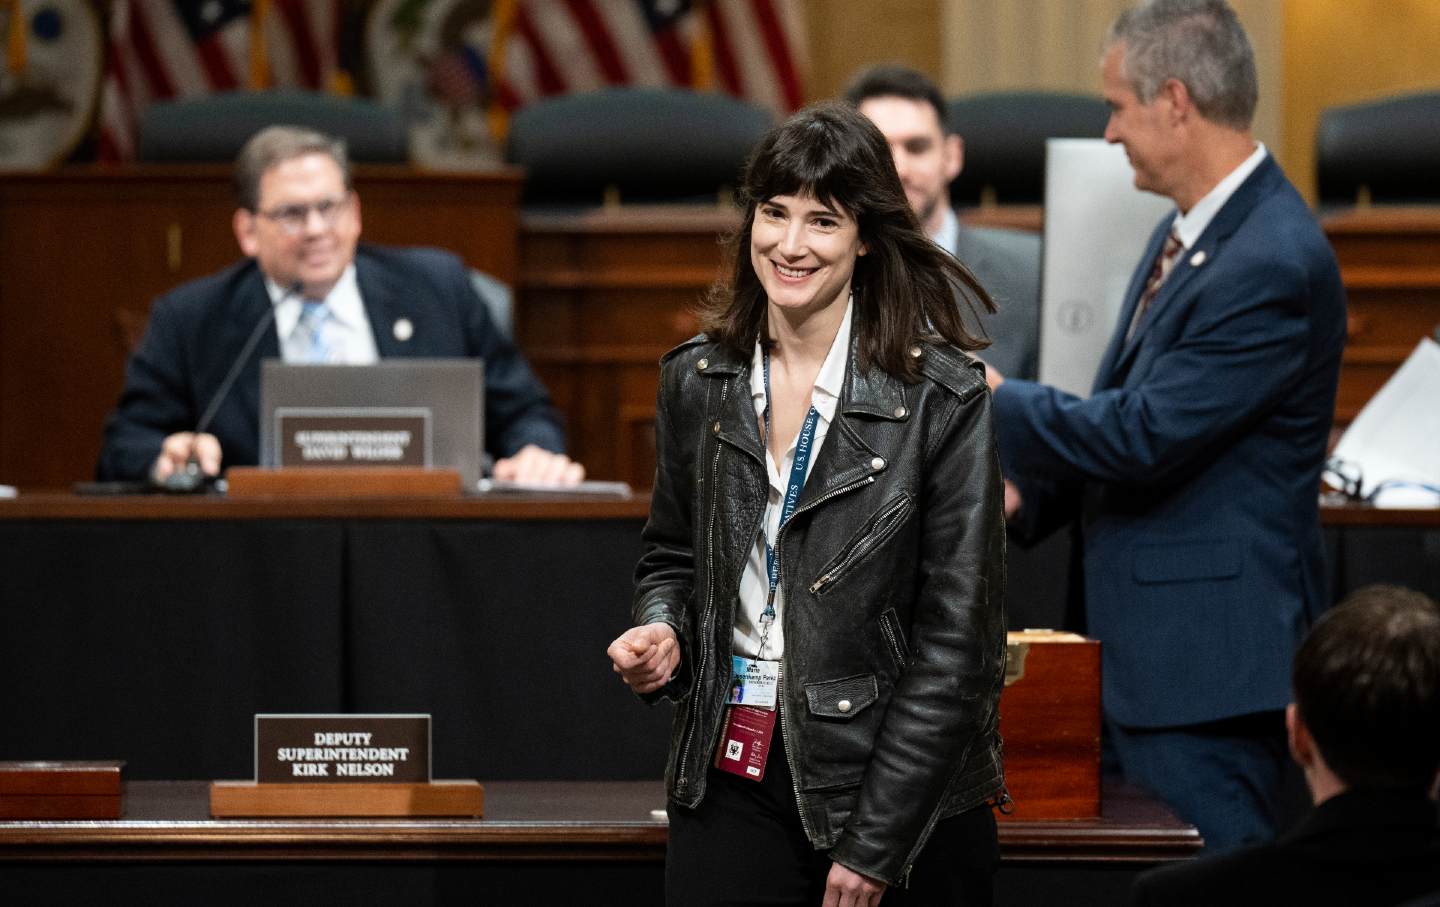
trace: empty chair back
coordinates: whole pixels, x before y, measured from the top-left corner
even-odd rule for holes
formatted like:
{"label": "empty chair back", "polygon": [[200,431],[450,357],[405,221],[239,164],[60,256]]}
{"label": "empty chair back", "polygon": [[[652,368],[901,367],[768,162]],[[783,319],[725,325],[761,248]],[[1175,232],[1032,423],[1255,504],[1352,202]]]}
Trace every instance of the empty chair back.
{"label": "empty chair back", "polygon": [[772,123],[767,110],[726,96],[679,89],[616,88],[543,100],[518,110],[511,123],[505,159],[526,169],[524,197],[527,204],[599,205],[612,188],[623,202],[713,200],[720,189],[737,185],[747,156]]}
{"label": "empty chair back", "polygon": [[1415,94],[1325,109],[1317,131],[1317,179],[1320,203],[1326,206],[1353,205],[1364,190],[1377,203],[1440,203],[1440,92]]}
{"label": "empty chair back", "polygon": [[143,113],[139,128],[138,159],[149,162],[231,162],[245,142],[259,130],[274,125],[305,126],[346,140],[351,161],[378,163],[406,162],[408,155],[407,131],[399,113],[361,98],[346,98],[322,93],[278,91],[228,92],[152,104]]}
{"label": "empty chair back", "polygon": [[1098,138],[1103,135],[1109,112],[1103,100],[1092,95],[1026,91],[978,93],[953,99],[948,104],[949,126],[964,140],[964,165],[960,175],[951,185],[952,203],[958,207],[977,205],[988,187],[998,202],[1006,204],[1039,204],[1044,200],[1045,140],[1056,137]]}

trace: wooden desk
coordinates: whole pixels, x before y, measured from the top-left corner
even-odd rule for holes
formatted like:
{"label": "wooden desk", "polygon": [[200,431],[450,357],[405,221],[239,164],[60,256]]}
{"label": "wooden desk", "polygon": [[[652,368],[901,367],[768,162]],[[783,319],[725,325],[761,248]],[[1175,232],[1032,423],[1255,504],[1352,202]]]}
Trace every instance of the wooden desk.
{"label": "wooden desk", "polygon": [[[218,270],[242,258],[230,228],[235,204],[228,166],[165,167],[89,168],[0,176],[0,259],[5,263],[0,288],[0,482],[30,487],[58,487],[91,477],[98,454],[104,418],[118,400],[129,350],[142,334],[152,299],[183,282]],[[512,283],[517,275],[517,235],[520,174],[514,169],[485,174],[444,174],[389,167],[357,168],[355,182],[362,201],[366,239],[384,243],[441,246],[456,252],[471,265]]]}
{"label": "wooden desk", "polygon": [[1349,324],[1336,409],[1336,423],[1347,424],[1407,357],[1421,338],[1431,336],[1440,324],[1440,208],[1366,208],[1326,217],[1322,225],[1336,252],[1348,298]]}
{"label": "wooden desk", "polygon": [[[481,820],[211,820],[205,782],[127,782],[124,818],[113,822],[0,822],[0,884],[22,901],[34,893],[60,903],[70,894],[105,889],[118,898],[132,890],[144,892],[149,903],[169,902],[163,893],[173,885],[181,902],[204,891],[206,902],[255,903],[266,889],[283,883],[287,903],[317,892],[323,902],[383,903],[399,895],[405,902],[592,903],[607,883],[626,885],[626,904],[660,904],[667,823],[649,812],[665,805],[660,781],[606,782],[486,782],[487,816]],[[1073,890],[1073,872],[1090,872],[1101,903],[1104,891],[1123,892],[1134,871],[1193,855],[1200,843],[1197,833],[1155,801],[1113,779],[1106,779],[1102,819],[1070,822],[1006,822],[999,827],[1001,874],[998,886],[999,904],[1027,903],[1012,892],[1044,890],[1071,903],[1085,902],[1087,892]]]}
{"label": "wooden desk", "polygon": [[[0,860],[246,860],[258,858],[292,860],[342,859],[419,860],[450,859],[480,860],[525,858],[551,860],[615,859],[649,861],[663,859],[667,823],[650,812],[666,806],[662,781],[486,781],[486,816],[482,819],[211,819],[208,810],[208,782],[126,782],[124,815],[119,821],[0,821]],[[1103,816],[1094,820],[1034,822],[1010,821],[999,824],[1002,859],[1008,862],[1112,862],[1147,864],[1188,857],[1200,847],[1198,833],[1154,799],[1114,777],[1103,779]]]}

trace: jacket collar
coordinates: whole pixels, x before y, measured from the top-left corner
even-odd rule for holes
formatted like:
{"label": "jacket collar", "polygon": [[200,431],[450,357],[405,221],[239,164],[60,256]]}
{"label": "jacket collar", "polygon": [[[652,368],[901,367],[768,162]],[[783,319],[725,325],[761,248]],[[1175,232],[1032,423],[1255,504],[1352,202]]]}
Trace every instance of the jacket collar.
{"label": "jacket collar", "polygon": [[1173,213],[1157,230],[1141,259],[1142,265],[1131,282],[1115,333],[1097,372],[1096,389],[1113,386],[1115,378],[1127,368],[1153,324],[1167,312],[1167,302],[1178,295],[1191,278],[1222,254],[1222,246],[1246,219],[1263,198],[1274,192],[1284,175],[1268,153],[1258,166],[1225,203],[1191,248],[1183,252],[1152,301],[1148,314],[1127,342],[1124,330],[1132,320],[1149,271],[1175,219]]}
{"label": "jacket collar", "polygon": [[[863,369],[858,362],[858,336],[852,331],[846,378],[834,420],[807,479],[797,510],[829,497],[846,487],[882,471],[887,464],[875,435],[878,424],[908,420],[911,416],[904,383],[877,368]],[[756,480],[764,487],[764,452],[750,392],[750,358],[715,344],[697,371],[706,376],[731,383],[715,423],[719,438],[751,456],[759,468]]]}
{"label": "jacket collar", "polygon": [[1296,841],[1323,835],[1336,830],[1345,830],[1397,828],[1430,829],[1433,836],[1440,836],[1436,823],[1440,818],[1436,803],[1426,798],[1422,792],[1410,794],[1350,790],[1332,797],[1311,810],[1283,839]]}

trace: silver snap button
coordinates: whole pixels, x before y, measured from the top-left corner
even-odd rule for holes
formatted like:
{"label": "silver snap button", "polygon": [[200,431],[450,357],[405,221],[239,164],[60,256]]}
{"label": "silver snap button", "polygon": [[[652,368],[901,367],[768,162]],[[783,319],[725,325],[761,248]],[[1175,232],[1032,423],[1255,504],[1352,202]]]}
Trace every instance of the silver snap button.
{"label": "silver snap button", "polygon": [[922,357],[923,351],[919,345],[915,345],[910,348],[909,353],[912,357],[917,359]]}
{"label": "silver snap button", "polygon": [[852,707],[851,701],[847,699],[842,699],[837,702],[836,706],[838,711],[844,713],[848,713]]}
{"label": "silver snap button", "polygon": [[878,457],[872,458],[871,465],[874,470],[880,470],[884,468],[886,464],[885,458]]}
{"label": "silver snap button", "polygon": [[896,418],[904,418],[908,412],[904,406],[900,406],[894,410],[894,414]]}
{"label": "silver snap button", "polygon": [[707,359],[702,359],[698,361],[696,365],[697,371],[703,371],[707,369],[709,364]]}

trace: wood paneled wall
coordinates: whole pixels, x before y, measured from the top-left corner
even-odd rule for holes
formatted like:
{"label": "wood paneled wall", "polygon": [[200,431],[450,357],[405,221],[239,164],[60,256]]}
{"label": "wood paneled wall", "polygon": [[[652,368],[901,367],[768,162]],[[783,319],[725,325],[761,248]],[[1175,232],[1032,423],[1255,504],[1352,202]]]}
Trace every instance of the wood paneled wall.
{"label": "wood paneled wall", "polygon": [[939,23],[942,0],[883,0],[877,3],[858,0],[804,0],[807,21],[809,69],[805,92],[811,101],[833,98],[841,92],[853,73],[864,66],[889,62],[901,63],[931,74],[938,74],[942,67],[944,35]]}
{"label": "wood paneled wall", "polygon": [[[1003,89],[1042,89],[1098,93],[1098,50],[1108,24],[1132,0],[883,0],[869,4],[850,0],[805,0],[810,66],[807,93],[812,100],[835,96],[856,69],[875,62],[899,61],[933,74],[947,94]],[[1232,0],[1255,48],[1262,92],[1254,128],[1304,194],[1314,199],[1314,138],[1321,111],[1326,107],[1411,91],[1440,89],[1440,3],[1434,0]]]}
{"label": "wood paneled wall", "polygon": [[1285,163],[1290,177],[1311,199],[1315,200],[1315,136],[1321,112],[1327,107],[1417,91],[1440,91],[1440,4],[1433,0],[1286,0],[1284,17]]}

